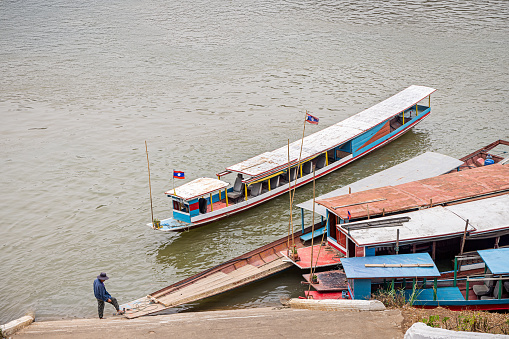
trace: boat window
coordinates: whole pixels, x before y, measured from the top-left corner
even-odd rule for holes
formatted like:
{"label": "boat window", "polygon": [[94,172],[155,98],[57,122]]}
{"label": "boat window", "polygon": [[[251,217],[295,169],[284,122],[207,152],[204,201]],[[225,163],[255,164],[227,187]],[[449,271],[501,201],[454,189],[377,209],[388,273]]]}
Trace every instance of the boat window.
{"label": "boat window", "polygon": [[180,202],[176,200],[173,200],[173,209],[179,211],[180,209]]}
{"label": "boat window", "polygon": [[185,213],[189,213],[189,205],[184,203],[179,204],[181,205],[180,211]]}

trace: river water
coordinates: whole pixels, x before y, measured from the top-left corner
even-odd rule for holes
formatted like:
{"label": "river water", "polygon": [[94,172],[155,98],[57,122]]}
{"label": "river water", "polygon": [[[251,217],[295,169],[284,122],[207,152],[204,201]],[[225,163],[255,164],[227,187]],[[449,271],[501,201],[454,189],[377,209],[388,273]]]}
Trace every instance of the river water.
{"label": "river water", "polygon": [[[459,157],[500,138],[508,138],[509,70],[509,6],[507,1],[315,1],[311,0],[209,1],[136,1],[4,0],[0,2],[0,324],[15,318],[34,308],[39,319],[97,316],[91,281],[103,270],[111,277],[106,287],[121,302],[128,302],[285,235],[290,211],[286,195],[249,211],[186,233],[174,234],[155,232],[145,225],[150,219],[148,180],[144,140],[148,142],[155,216],[161,219],[170,215],[169,199],[162,193],[171,187],[171,169],[186,171],[186,182],[201,176],[211,176],[230,165],[298,139],[305,110],[320,118],[320,124],[307,126],[306,134],[332,125],[416,83],[439,89],[432,97],[432,114],[416,128],[388,146],[317,182],[317,194],[324,193],[430,150]],[[302,294],[298,271],[291,271],[221,296],[173,310],[178,311],[278,305],[279,298]],[[310,185],[297,192],[296,204],[310,198],[313,190]]]}

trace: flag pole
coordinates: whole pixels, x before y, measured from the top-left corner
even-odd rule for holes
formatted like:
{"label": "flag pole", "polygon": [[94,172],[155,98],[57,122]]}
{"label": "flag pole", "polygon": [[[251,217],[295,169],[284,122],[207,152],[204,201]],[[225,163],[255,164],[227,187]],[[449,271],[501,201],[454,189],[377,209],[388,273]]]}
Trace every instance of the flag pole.
{"label": "flag pole", "polygon": [[175,183],[174,184],[175,174],[175,169],[173,169],[172,177],[173,179],[173,188],[174,194],[176,197]]}
{"label": "flag pole", "polygon": [[148,150],[147,141],[145,140],[146,151],[147,161],[148,170],[149,184],[150,199],[151,211],[151,217],[152,225],[153,229],[155,227],[154,223],[153,206],[151,190],[151,186],[150,171],[149,163]]}

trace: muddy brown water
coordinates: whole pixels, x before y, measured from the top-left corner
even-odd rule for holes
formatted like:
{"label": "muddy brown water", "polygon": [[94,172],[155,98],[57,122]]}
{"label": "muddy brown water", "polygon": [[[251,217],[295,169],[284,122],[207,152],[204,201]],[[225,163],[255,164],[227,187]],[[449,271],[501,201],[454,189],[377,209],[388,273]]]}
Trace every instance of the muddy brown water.
{"label": "muddy brown water", "polygon": [[[170,203],[163,193],[171,187],[172,168],[186,172],[186,182],[201,176],[213,176],[225,167],[299,138],[305,110],[320,118],[320,125],[306,128],[308,134],[342,120],[416,83],[439,89],[432,97],[432,114],[415,129],[388,146],[317,182],[317,194],[324,193],[430,150],[458,157],[500,138],[508,138],[509,70],[509,8],[506,1],[434,2],[410,1],[246,1],[109,1],[105,2],[57,0],[24,2],[9,0],[0,2],[0,221],[0,324],[12,320],[33,307],[39,319],[95,316],[96,306],[91,283],[102,270],[108,273],[107,289],[122,302],[130,301],[283,236],[287,230],[289,211],[287,195],[241,214],[183,234],[156,233],[144,225],[151,220],[144,141],[149,142],[155,215],[161,219],[170,215]],[[268,306],[279,304],[279,298],[302,294],[298,270],[291,270],[276,277],[173,311]],[[297,192],[296,204],[310,198],[313,190],[310,184]],[[300,221],[300,212],[295,210],[294,218]]]}

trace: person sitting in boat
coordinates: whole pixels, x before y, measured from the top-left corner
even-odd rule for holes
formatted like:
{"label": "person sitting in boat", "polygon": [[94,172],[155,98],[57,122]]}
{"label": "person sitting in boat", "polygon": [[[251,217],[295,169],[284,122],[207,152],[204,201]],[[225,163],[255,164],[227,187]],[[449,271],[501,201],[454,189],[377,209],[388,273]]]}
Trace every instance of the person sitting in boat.
{"label": "person sitting in boat", "polygon": [[100,319],[103,319],[103,314],[105,302],[112,304],[115,308],[118,314],[124,314],[124,311],[120,311],[119,305],[116,299],[109,294],[105,288],[104,282],[110,278],[103,272],[98,275],[93,284],[94,289],[94,293],[98,303],[98,314]]}

